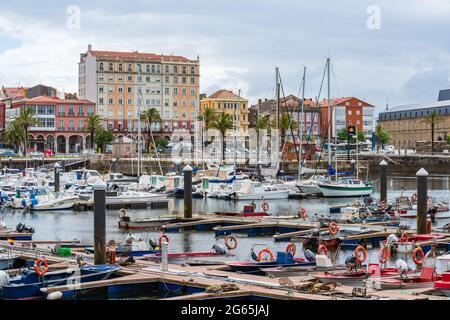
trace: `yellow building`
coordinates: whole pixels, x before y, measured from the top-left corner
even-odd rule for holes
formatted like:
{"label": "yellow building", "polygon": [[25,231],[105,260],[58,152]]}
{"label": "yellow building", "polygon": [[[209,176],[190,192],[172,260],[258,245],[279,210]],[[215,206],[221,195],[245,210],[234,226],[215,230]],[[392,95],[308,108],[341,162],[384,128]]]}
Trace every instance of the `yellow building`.
{"label": "yellow building", "polygon": [[231,115],[232,120],[234,116],[234,121],[237,130],[242,130],[243,133],[247,133],[249,125],[249,119],[248,100],[235,94],[231,90],[219,90],[208,97],[204,98],[200,101],[200,108],[202,113],[205,108],[210,108],[218,114],[224,112]]}

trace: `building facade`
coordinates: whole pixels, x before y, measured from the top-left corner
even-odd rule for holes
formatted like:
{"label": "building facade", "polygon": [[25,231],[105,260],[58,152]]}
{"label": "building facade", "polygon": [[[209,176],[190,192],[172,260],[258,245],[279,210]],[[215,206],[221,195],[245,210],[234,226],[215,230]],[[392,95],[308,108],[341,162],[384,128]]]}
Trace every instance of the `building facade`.
{"label": "building facade", "polygon": [[434,102],[397,106],[380,113],[378,119],[378,124],[390,133],[391,139],[390,144],[392,144],[398,149],[416,149],[418,141],[431,141],[431,126],[423,121],[425,117],[434,111],[440,115],[441,121],[438,122],[435,128],[435,141],[444,141],[446,136],[450,134],[450,90],[440,90],[438,101]]}
{"label": "building facade", "polygon": [[249,117],[248,100],[235,94],[231,91],[227,90],[219,90],[214,93],[208,97],[201,100],[200,103],[200,108],[201,112],[207,108],[213,109],[215,113],[219,114],[223,112],[231,116],[236,126],[236,130],[240,130],[244,134],[248,134],[249,121]]}
{"label": "building facade", "polygon": [[355,126],[357,130],[362,131],[367,138],[371,137],[374,127],[374,112],[375,106],[372,105],[364,101],[354,97],[346,97],[342,98],[334,98],[330,100],[330,108],[331,122],[328,118],[328,100],[325,99],[320,102],[322,135],[324,137],[328,137],[328,126],[330,125],[331,138],[335,138],[340,130],[348,127],[349,126]]}
{"label": "building facade", "polygon": [[37,151],[41,151],[45,149],[50,149],[56,153],[77,153],[86,148],[90,148],[90,135],[85,129],[87,117],[95,113],[95,103],[89,100],[63,99],[52,97],[41,96],[30,99],[25,98],[20,100],[13,101],[11,107],[6,109],[5,114],[6,122],[6,126],[20,115],[21,108],[31,108],[36,116],[39,124],[29,128],[29,147]]}
{"label": "building facade", "polygon": [[153,124],[153,131],[167,137],[176,129],[186,129],[193,132],[199,105],[199,58],[191,60],[181,56],[167,55],[159,55],[150,53],[128,52],[94,51],[89,44],[88,51],[80,55],[79,70],[79,90],[78,95],[80,99],[87,99],[96,102],[97,112],[104,120],[104,126],[114,132],[117,137],[124,136],[131,138],[137,138],[138,106],[139,101],[141,113],[146,109],[153,108],[158,109],[162,122]]}

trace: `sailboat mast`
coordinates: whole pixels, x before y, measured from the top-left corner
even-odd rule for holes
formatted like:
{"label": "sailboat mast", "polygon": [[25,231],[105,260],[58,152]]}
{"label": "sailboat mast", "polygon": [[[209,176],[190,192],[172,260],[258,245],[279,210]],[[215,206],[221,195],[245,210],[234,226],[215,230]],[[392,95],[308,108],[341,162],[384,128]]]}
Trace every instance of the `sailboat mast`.
{"label": "sailboat mast", "polygon": [[[234,176],[236,176],[236,169],[237,163],[236,156],[237,158],[236,151],[236,147],[237,149],[236,142],[236,108],[234,108],[233,115],[233,131],[234,135],[233,139],[234,151]],[[239,88],[238,93],[238,106],[239,110],[241,110],[240,101],[241,90]]]}
{"label": "sailboat mast", "polygon": [[279,127],[279,110],[280,104],[279,106],[280,94],[279,76],[279,70],[277,66],[276,69],[276,129],[280,128]]}
{"label": "sailboat mast", "polygon": [[138,99],[137,103],[138,103],[137,107],[138,127],[138,165],[137,176],[140,177],[141,171],[141,156],[142,152],[141,125],[141,113],[140,98],[141,100],[140,91],[140,86],[141,70],[141,66],[142,65],[138,64],[138,69],[137,90]]}
{"label": "sailboat mast", "polygon": [[304,119],[304,109],[305,89],[306,70],[306,66],[304,66],[303,70],[302,85],[302,89],[301,108],[300,129],[299,138],[300,136],[299,153],[299,158],[298,179],[300,180],[302,164],[303,160],[303,152],[302,148],[303,142]]}
{"label": "sailboat mast", "polygon": [[331,117],[330,98],[330,59],[328,56],[327,61],[327,70],[328,86],[328,90],[327,88],[328,94],[328,165],[332,164],[331,163]]}

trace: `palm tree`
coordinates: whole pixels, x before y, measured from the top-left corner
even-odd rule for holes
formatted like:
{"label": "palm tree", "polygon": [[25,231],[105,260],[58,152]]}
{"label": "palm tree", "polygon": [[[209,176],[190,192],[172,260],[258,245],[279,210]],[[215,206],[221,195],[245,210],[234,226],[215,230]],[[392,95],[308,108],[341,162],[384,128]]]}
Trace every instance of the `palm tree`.
{"label": "palm tree", "polygon": [[147,144],[147,148],[149,151],[150,147],[150,140],[154,141],[153,140],[153,135],[151,127],[153,123],[156,123],[161,122],[160,114],[159,114],[158,110],[154,108],[149,108],[151,109],[147,109],[141,113],[141,120],[147,122],[147,131],[148,135]]}
{"label": "palm tree", "polygon": [[435,143],[434,139],[435,133],[435,127],[438,126],[436,125],[442,121],[442,116],[441,118],[440,114],[435,111],[431,112],[433,113],[427,115],[421,122],[431,126],[431,136],[432,152],[436,151],[435,150],[435,146],[434,143]]}
{"label": "palm tree", "polygon": [[223,112],[218,116],[216,117],[209,123],[209,127],[212,128],[219,130],[221,134],[223,143],[222,146],[222,161],[224,161],[225,157],[226,144],[225,139],[226,130],[234,128],[233,127],[233,121],[231,115],[224,112]]}
{"label": "palm tree", "polygon": [[[210,124],[216,119],[216,114],[212,108],[208,107],[206,107],[202,112],[200,116],[200,120],[204,122],[204,126],[206,129],[210,128]],[[206,143],[208,143],[208,139],[207,130],[206,131]]]}
{"label": "palm tree", "polygon": [[[278,126],[281,131],[281,145],[284,146],[284,143],[286,135],[286,131],[289,130],[293,130],[297,129],[297,124],[295,120],[291,119],[291,118],[288,113],[284,113],[279,120]],[[276,127],[275,123],[272,123],[272,127]]]}
{"label": "palm tree", "polygon": [[94,144],[95,134],[97,130],[100,126],[102,121],[102,119],[99,115],[93,114],[94,115],[90,115],[86,120],[86,124],[87,123],[86,129],[90,134],[90,148],[92,149],[94,148]]}
{"label": "palm tree", "polygon": [[5,144],[10,146],[14,146],[14,149],[17,153],[19,147],[22,143],[24,139],[24,130],[20,123],[16,120],[13,120],[5,130],[3,136],[3,140]]}
{"label": "palm tree", "polygon": [[37,124],[38,122],[35,115],[33,110],[29,107],[25,107],[20,109],[20,114],[16,119],[19,124],[23,128],[24,132],[23,140],[24,144],[24,156],[26,156],[27,149],[28,145],[28,132],[30,127]]}

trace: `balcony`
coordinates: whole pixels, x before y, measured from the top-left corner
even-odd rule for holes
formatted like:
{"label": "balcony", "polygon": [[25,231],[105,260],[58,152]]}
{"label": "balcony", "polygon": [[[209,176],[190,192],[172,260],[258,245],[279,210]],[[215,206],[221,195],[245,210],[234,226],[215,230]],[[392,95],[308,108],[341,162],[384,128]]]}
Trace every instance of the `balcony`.
{"label": "balcony", "polygon": [[79,112],[78,115],[80,117],[84,117],[85,115],[85,113],[83,112]]}
{"label": "balcony", "polygon": [[58,112],[58,116],[64,117],[65,116],[65,112]]}
{"label": "balcony", "polygon": [[75,130],[75,128],[73,127],[69,127],[68,126],[67,131],[72,132],[76,131]]}
{"label": "balcony", "polygon": [[70,112],[69,110],[68,116],[73,116],[71,117],[75,116],[75,113],[74,112]]}

